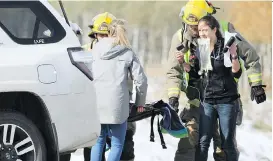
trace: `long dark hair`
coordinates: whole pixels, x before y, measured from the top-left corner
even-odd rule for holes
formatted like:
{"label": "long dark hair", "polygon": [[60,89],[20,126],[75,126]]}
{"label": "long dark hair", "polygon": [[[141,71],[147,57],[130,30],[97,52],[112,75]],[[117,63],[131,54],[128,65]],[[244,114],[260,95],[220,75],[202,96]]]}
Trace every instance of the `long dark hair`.
{"label": "long dark hair", "polygon": [[199,23],[203,21],[204,22],[212,29],[216,28],[216,35],[217,39],[223,38],[223,37],[220,31],[220,27],[219,23],[213,16],[209,15],[202,17],[199,21]]}

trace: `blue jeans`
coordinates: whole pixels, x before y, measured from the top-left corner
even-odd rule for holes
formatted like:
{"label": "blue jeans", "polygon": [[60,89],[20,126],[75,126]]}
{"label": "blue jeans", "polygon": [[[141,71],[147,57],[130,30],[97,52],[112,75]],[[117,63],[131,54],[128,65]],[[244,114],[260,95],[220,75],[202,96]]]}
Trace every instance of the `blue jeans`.
{"label": "blue jeans", "polygon": [[236,128],[236,120],[238,109],[238,100],[234,101],[229,104],[220,104],[214,105],[206,103],[204,103],[200,107],[200,117],[199,134],[200,140],[197,152],[198,157],[198,161],[207,161],[208,156],[208,152],[210,144],[217,119],[218,116],[219,118],[219,122],[221,139],[222,143],[222,148],[225,152],[227,161],[238,161],[238,152],[236,144],[236,138],[235,134]]}
{"label": "blue jeans", "polygon": [[111,133],[111,148],[107,161],[119,161],[120,159],[123,148],[125,138],[127,127],[127,121],[123,122],[125,123],[119,124],[102,124],[101,127],[101,131],[100,135],[97,140],[97,143],[92,147],[91,154],[91,161],[101,161],[102,157],[103,149],[106,143],[106,137],[108,134],[110,129]]}

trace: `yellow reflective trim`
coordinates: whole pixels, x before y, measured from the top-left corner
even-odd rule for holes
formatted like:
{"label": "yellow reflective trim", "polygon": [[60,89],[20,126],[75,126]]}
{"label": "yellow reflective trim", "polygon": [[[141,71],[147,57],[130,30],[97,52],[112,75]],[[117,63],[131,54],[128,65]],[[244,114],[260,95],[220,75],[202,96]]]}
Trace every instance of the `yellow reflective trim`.
{"label": "yellow reflective trim", "polygon": [[169,91],[168,96],[173,95],[179,95],[180,94],[180,90],[178,93],[178,91],[176,92],[170,92]]}
{"label": "yellow reflective trim", "polygon": [[255,79],[254,80],[250,80],[248,81],[252,83],[262,81],[262,79]]}
{"label": "yellow reflective trim", "polygon": [[248,75],[248,79],[250,83],[257,82],[258,82],[262,81],[262,74],[260,73],[256,74],[254,74]]}
{"label": "yellow reflective trim", "polygon": [[258,74],[254,74],[248,75],[249,79],[251,77],[261,76],[263,74],[260,73]]}
{"label": "yellow reflective trim", "polygon": [[[184,71],[183,74],[183,76],[185,80],[184,80],[186,87],[188,86],[189,78],[189,73],[188,73]],[[190,57],[190,53],[189,49],[185,55],[184,53],[184,57],[185,63],[189,63]]]}
{"label": "yellow reflective trim", "polygon": [[180,89],[178,88],[168,88],[168,90],[176,90],[180,91]]}
{"label": "yellow reflective trim", "polygon": [[168,90],[168,96],[173,95],[179,95],[180,93],[180,89],[178,88],[170,88],[166,89]]}
{"label": "yellow reflective trim", "polygon": [[252,74],[248,75],[248,79],[250,83],[254,82],[258,82],[262,80],[262,73],[254,73],[256,74]]}
{"label": "yellow reflective trim", "polygon": [[185,55],[184,53],[184,59],[186,63],[189,63],[190,56],[190,52],[189,49]]}

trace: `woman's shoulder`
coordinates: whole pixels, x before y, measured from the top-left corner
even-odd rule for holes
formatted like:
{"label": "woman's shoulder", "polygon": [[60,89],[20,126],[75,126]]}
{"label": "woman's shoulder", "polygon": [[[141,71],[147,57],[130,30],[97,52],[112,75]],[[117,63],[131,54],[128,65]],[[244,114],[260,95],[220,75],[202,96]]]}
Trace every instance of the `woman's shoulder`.
{"label": "woman's shoulder", "polygon": [[126,52],[126,54],[130,54],[130,55],[134,54],[134,53],[131,47],[122,45],[116,45],[112,48],[120,49],[119,50],[123,51],[124,55]]}
{"label": "woman's shoulder", "polygon": [[121,55],[120,53],[120,58],[125,59],[128,61],[132,61],[135,56],[135,54],[133,50],[132,49],[132,48],[126,46],[120,45],[115,46],[118,47],[121,51],[120,50]]}

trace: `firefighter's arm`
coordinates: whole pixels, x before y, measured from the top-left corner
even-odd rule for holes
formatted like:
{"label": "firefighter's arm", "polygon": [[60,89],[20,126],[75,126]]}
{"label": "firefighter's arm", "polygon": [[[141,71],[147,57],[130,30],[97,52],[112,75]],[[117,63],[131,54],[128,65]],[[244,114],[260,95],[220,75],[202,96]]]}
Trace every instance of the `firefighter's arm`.
{"label": "firefighter's arm", "polygon": [[181,44],[179,40],[178,34],[174,34],[172,38],[171,45],[169,52],[167,67],[167,88],[168,96],[169,98],[174,97],[178,97],[179,99],[182,82],[183,67],[182,66],[178,61],[176,57],[176,47]]}
{"label": "firefighter's arm", "polygon": [[[259,62],[260,57],[258,55],[254,48],[238,33],[236,35],[240,37],[242,41],[239,42],[237,46],[239,50],[239,55],[244,61],[245,66],[249,82],[250,86],[252,87],[251,90],[251,99],[253,102],[254,98],[257,103],[258,104],[263,102],[266,101],[266,97],[265,90],[263,89],[265,86],[266,85],[262,85],[262,80],[261,65]],[[235,30],[233,25],[230,24],[231,28],[232,28]]]}
{"label": "firefighter's arm", "polygon": [[244,61],[244,65],[246,69],[246,74],[247,72],[248,79],[250,86],[255,86],[262,85],[262,80],[261,65],[259,62],[260,57],[257,54],[255,50],[250,44],[245,41],[242,41],[237,44],[239,55],[242,59]]}
{"label": "firefighter's arm", "polygon": [[246,69],[246,71],[248,78],[250,86],[255,86],[262,85],[262,80],[261,65],[259,62],[260,57],[258,55],[256,51],[235,29],[235,28],[232,23],[229,23],[228,29],[229,27],[229,32],[236,32],[238,37],[242,40],[237,44],[238,52],[239,57],[244,61],[244,65]]}

